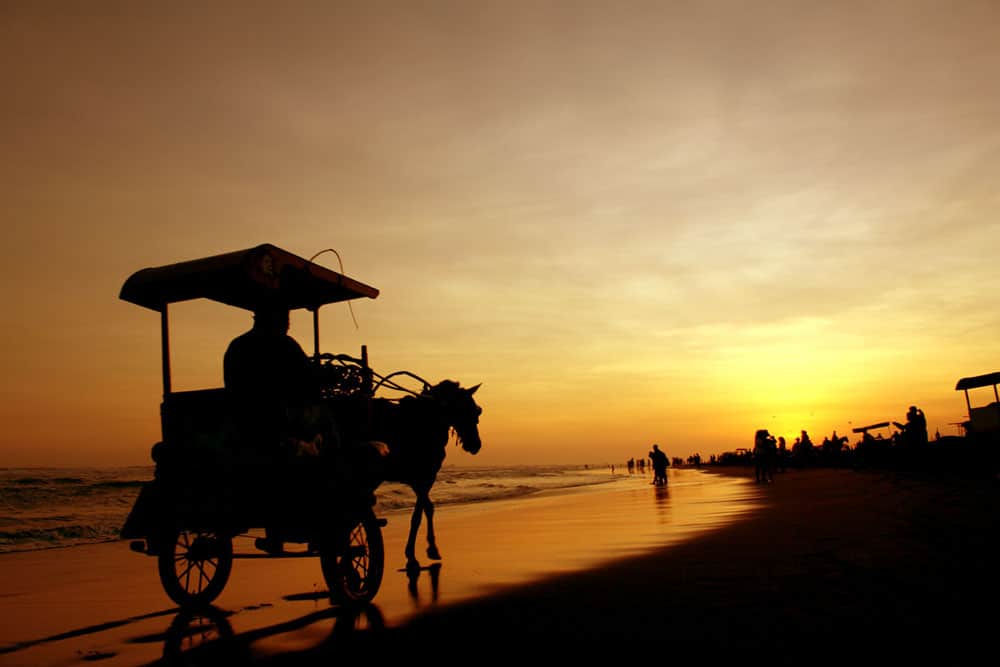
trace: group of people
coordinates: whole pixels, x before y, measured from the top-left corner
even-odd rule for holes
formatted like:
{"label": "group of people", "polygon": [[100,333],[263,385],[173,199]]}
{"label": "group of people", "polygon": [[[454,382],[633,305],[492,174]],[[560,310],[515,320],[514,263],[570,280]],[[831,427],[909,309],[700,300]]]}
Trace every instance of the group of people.
{"label": "group of people", "polygon": [[663,451],[659,449],[658,444],[653,444],[651,450],[648,455],[653,471],[653,485],[659,486],[663,486],[667,484],[667,468],[669,465],[669,460],[667,456]]}
{"label": "group of people", "polygon": [[658,444],[653,444],[651,449],[646,456],[638,459],[630,458],[627,462],[626,466],[629,473],[634,473],[637,469],[641,472],[645,471],[647,459],[653,472],[653,484],[657,486],[662,486],[667,484],[667,477],[666,472],[669,465],[669,460],[666,454],[659,448]]}
{"label": "group of people", "polygon": [[[774,479],[774,474],[779,458],[779,446],[778,439],[771,435],[767,429],[759,429],[755,435],[753,451],[753,457],[755,468],[755,479],[757,483],[772,483]],[[784,439],[781,437],[780,450],[784,451]]]}

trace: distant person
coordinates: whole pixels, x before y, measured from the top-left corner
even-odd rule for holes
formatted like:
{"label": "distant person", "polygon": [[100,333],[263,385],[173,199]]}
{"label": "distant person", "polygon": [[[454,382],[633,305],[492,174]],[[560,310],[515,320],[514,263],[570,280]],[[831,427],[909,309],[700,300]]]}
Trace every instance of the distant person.
{"label": "distant person", "polygon": [[814,459],[815,453],[815,449],[810,437],[806,430],[801,430],[801,434],[792,449],[792,455],[795,460],[797,465],[811,465]]}
{"label": "distant person", "polygon": [[654,472],[653,485],[667,485],[666,470],[669,464],[668,456],[658,448],[658,444],[653,444],[652,449],[648,455]]}
{"label": "distant person", "polygon": [[923,411],[915,406],[911,405],[907,413],[907,422],[904,428],[908,441],[911,446],[919,446],[926,445],[928,441],[927,423]]}
{"label": "distant person", "polygon": [[753,457],[755,465],[755,478],[757,483],[773,482],[774,456],[776,449],[775,438],[771,435],[767,429],[759,429],[755,434],[753,452]]}
{"label": "distant person", "polygon": [[786,465],[787,454],[786,441],[783,436],[779,436],[777,440],[778,445],[777,448],[777,467],[778,471],[783,473],[786,472]]}

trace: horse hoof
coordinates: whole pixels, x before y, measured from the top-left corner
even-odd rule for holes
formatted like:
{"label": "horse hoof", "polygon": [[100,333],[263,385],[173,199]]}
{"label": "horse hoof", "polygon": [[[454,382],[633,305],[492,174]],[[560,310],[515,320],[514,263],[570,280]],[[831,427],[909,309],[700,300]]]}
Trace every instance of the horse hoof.
{"label": "horse hoof", "polygon": [[427,550],[427,556],[432,560],[441,560],[441,555],[436,547],[429,547]]}

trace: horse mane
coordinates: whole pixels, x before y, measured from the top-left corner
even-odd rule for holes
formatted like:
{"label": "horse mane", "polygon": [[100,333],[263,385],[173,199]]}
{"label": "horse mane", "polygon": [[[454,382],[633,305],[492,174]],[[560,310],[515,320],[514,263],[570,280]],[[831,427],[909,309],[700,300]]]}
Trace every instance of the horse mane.
{"label": "horse mane", "polygon": [[429,386],[424,390],[423,394],[435,394],[441,391],[456,391],[461,388],[460,383],[446,378],[435,385]]}
{"label": "horse mane", "polygon": [[447,379],[432,385],[427,385],[421,393],[407,395],[397,399],[377,399],[374,408],[377,436],[381,439],[389,440],[390,452],[395,444],[396,453],[404,457],[413,456],[415,450],[440,449],[442,454],[450,441],[452,433],[462,442],[461,436],[449,419],[449,413],[458,405],[463,405],[470,390],[463,389],[458,381]]}

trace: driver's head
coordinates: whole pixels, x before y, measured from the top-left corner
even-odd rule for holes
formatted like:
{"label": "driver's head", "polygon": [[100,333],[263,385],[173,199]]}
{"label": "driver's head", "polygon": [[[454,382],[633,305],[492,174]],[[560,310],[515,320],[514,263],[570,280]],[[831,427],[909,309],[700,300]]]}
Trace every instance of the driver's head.
{"label": "driver's head", "polygon": [[254,328],[272,333],[287,333],[289,326],[289,310],[287,306],[279,300],[273,299],[267,299],[258,304],[254,311]]}

